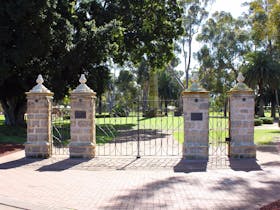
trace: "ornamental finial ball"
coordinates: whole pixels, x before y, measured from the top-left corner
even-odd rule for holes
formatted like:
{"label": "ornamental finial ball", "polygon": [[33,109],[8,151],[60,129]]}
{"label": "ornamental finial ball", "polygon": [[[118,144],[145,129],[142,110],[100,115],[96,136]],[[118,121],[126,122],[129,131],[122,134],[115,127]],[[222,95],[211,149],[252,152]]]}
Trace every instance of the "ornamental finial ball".
{"label": "ornamental finial ball", "polygon": [[242,73],[240,71],[237,78],[238,83],[242,83],[246,80],[245,79]]}
{"label": "ornamental finial ball", "polygon": [[81,74],[81,76],[79,80],[79,81],[81,84],[85,84],[87,81],[87,80],[84,74]]}
{"label": "ornamental finial ball", "polygon": [[43,78],[41,74],[39,74],[36,81],[37,84],[42,84],[44,82]]}

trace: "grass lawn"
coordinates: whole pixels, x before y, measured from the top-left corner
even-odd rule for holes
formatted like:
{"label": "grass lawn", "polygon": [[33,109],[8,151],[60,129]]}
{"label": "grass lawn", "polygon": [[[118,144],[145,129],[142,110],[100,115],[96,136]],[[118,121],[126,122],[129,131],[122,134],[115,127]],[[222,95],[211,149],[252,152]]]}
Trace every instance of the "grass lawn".
{"label": "grass lawn", "polygon": [[[138,120],[137,116],[133,116],[131,117],[126,117],[96,118],[96,137],[98,144],[103,144],[107,142],[111,141],[117,136],[119,131],[124,130],[135,130],[139,127],[140,130],[157,130],[168,131],[172,133],[175,139],[182,143],[183,143],[184,139],[183,132],[183,116],[177,117],[169,116],[150,118],[139,117],[139,125],[137,124]],[[26,140],[26,129],[22,127],[9,127],[4,125],[4,116],[0,114],[0,143],[24,143]],[[209,136],[210,142],[214,142],[217,138],[223,141],[228,135],[224,129],[227,123],[227,120],[220,118],[210,118],[210,127],[214,129],[210,131]],[[255,142],[257,145],[268,144],[272,142],[277,136],[280,137],[280,130],[269,130],[255,129]],[[59,131],[54,130],[53,132],[55,136],[62,135],[65,140],[70,140],[70,120],[60,120],[56,125]]]}
{"label": "grass lawn", "polygon": [[280,137],[280,129],[276,130],[270,130],[266,129],[266,130],[259,129],[255,129],[254,136],[255,144],[259,145],[263,145],[271,143],[274,139],[278,137],[279,139]]}

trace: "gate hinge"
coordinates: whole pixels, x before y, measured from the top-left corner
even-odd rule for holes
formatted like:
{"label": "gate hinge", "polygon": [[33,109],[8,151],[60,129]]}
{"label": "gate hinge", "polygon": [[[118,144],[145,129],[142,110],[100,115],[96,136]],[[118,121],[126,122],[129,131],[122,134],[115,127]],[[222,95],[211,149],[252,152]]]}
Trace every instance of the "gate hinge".
{"label": "gate hinge", "polygon": [[231,142],[231,137],[226,137],[225,141],[227,142]]}

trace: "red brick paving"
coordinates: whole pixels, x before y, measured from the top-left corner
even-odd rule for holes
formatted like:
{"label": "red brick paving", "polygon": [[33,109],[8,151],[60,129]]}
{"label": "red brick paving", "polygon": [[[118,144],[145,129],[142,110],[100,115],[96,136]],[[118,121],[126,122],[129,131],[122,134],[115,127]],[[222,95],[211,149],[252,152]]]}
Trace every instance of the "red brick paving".
{"label": "red brick paving", "polygon": [[[182,161],[178,158],[142,158],[138,160],[131,158],[98,158],[86,161],[77,159],[69,160],[61,157],[42,160],[23,159],[23,151],[0,158],[0,209],[12,209],[16,207],[26,209],[130,209],[257,209],[280,198],[280,159],[278,151],[257,152],[258,161],[249,160],[231,161],[225,159],[221,161],[210,158],[209,162]],[[174,172],[175,168],[183,170],[186,166],[185,172]]]}

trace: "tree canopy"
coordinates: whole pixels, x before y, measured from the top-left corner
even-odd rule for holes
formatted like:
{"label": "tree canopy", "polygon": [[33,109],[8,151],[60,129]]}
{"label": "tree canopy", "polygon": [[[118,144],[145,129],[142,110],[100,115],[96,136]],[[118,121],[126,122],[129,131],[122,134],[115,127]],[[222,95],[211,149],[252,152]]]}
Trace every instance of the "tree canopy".
{"label": "tree canopy", "polygon": [[8,0],[1,3],[0,14],[0,28],[1,32],[0,41],[0,100],[3,107],[8,125],[23,123],[23,114],[25,110],[25,99],[24,92],[28,91],[33,85],[37,75],[41,73],[46,80],[46,84],[55,94],[56,100],[64,97],[68,90],[77,85],[79,74],[83,72],[88,75],[95,71],[106,68],[108,60],[112,59],[115,63],[122,64],[127,60],[135,64],[140,63],[143,58],[147,60],[151,68],[161,68],[174,57],[173,52],[173,43],[183,31],[181,25],[181,17],[182,11],[176,0],[135,1],[123,0],[106,1],[94,0],[22,0],[16,1]]}

